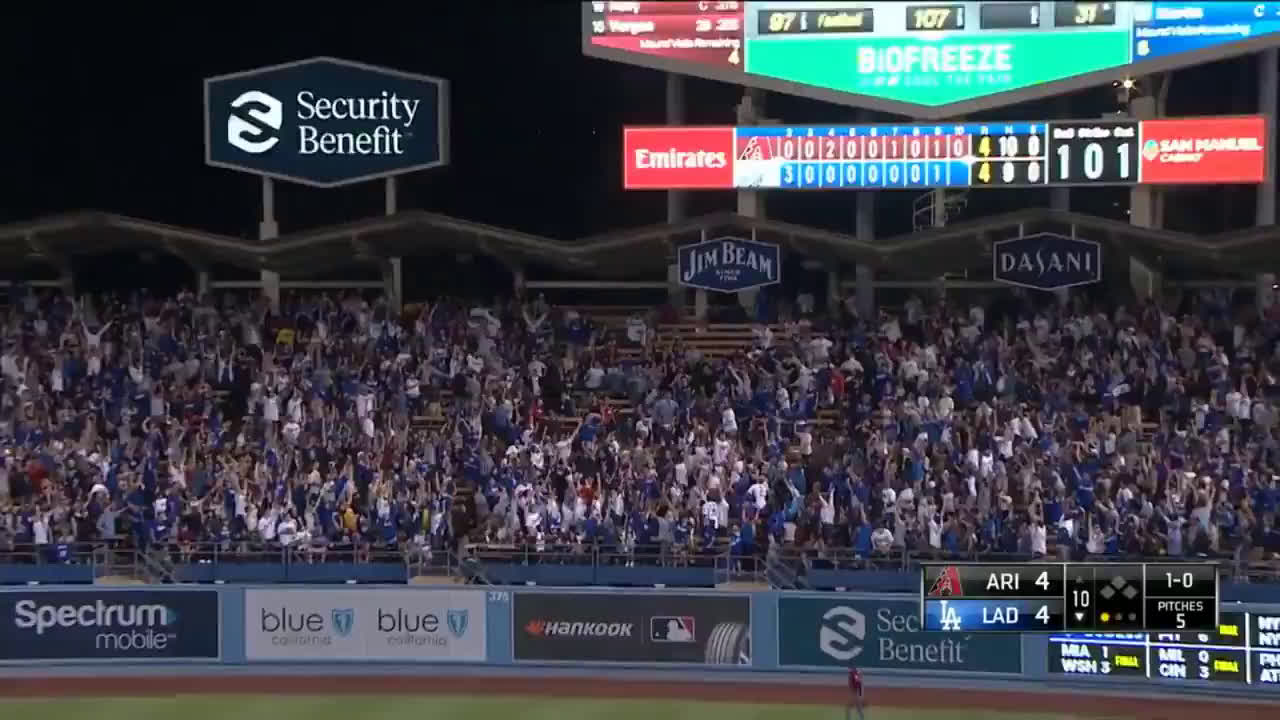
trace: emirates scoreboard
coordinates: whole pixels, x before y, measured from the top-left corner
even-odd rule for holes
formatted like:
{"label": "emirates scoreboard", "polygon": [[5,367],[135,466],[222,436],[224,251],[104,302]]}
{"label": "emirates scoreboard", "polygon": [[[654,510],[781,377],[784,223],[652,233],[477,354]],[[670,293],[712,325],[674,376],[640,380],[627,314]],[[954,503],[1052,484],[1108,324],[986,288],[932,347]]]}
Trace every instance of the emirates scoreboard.
{"label": "emirates scoreboard", "polygon": [[1259,116],[1135,120],[1129,119],[905,125],[702,127],[626,127],[623,131],[623,182],[625,189],[740,189],[829,190],[1072,186],[1259,183],[1265,178],[1268,141],[1264,120]]}
{"label": "emirates scoreboard", "polygon": [[965,564],[926,565],[923,570],[921,589],[922,628],[927,631],[979,632],[983,631],[1112,632],[1150,631],[1180,633],[1218,631],[1218,569],[1213,564],[1029,564],[1007,565]]}

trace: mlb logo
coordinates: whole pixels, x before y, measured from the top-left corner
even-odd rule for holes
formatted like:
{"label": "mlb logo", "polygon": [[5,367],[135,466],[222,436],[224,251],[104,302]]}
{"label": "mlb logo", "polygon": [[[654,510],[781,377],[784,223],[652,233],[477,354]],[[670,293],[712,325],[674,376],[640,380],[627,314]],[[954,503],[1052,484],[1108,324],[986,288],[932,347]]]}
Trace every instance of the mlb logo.
{"label": "mlb logo", "polygon": [[653,643],[692,643],[696,641],[695,620],[690,616],[659,616],[650,618],[650,638]]}

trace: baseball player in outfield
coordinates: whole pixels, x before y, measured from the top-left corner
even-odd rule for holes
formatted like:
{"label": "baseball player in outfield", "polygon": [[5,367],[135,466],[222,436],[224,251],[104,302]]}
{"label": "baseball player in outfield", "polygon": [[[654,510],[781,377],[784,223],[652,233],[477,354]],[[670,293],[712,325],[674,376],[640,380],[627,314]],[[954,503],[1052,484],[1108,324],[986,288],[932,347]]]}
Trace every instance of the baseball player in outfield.
{"label": "baseball player in outfield", "polygon": [[846,720],[853,720],[853,713],[856,710],[858,720],[865,720],[864,714],[863,693],[863,686],[861,672],[856,668],[850,668],[848,675],[848,684],[851,695],[849,703],[846,707]]}

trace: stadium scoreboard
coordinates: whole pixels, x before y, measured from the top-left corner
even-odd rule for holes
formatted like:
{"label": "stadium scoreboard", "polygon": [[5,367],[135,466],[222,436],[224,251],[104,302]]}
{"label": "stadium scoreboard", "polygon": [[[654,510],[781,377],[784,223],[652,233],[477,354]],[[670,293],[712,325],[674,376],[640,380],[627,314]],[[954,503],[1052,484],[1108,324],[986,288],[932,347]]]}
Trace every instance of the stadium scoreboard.
{"label": "stadium scoreboard", "polygon": [[1105,84],[1124,74],[1141,76],[1274,46],[1280,41],[1280,2],[1165,2],[1074,2],[946,0],[939,2],[866,0],[839,2],[699,0],[695,2],[591,2],[582,3],[583,51],[591,56],[882,111],[923,118],[943,118],[1061,93],[1064,82],[1074,78],[1074,88]]}
{"label": "stadium scoreboard", "polygon": [[773,189],[792,190],[972,188],[1258,183],[1265,179],[1268,142],[1265,120],[1260,115],[1145,120],[1119,119],[841,126],[624,127],[624,188],[629,189]]}
{"label": "stadium scoreboard", "polygon": [[1145,632],[1178,633],[1217,632],[1219,628],[1217,568],[1211,564],[1172,563],[1164,564],[1031,564],[998,565],[976,564],[941,564],[924,566],[921,589],[922,628],[927,631],[960,632],[989,631],[1103,633]]}

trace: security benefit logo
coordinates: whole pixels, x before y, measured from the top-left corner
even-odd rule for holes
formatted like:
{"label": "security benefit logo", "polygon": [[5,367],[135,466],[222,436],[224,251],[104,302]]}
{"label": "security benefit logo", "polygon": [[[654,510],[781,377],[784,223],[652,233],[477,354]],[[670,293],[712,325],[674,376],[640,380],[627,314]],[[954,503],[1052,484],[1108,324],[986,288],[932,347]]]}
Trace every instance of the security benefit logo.
{"label": "security benefit logo", "polygon": [[[401,97],[383,90],[376,97],[332,98],[318,97],[312,90],[301,90],[294,96],[297,139],[297,152],[302,155],[403,155],[405,151],[405,130],[413,125],[422,100]],[[271,95],[255,89],[241,94],[231,102],[231,112],[227,122],[227,142],[235,148],[251,154],[264,153],[278,146],[284,121],[284,102]],[[363,121],[374,123],[368,130],[339,132],[320,130],[325,121]]]}
{"label": "security benefit logo", "polygon": [[779,665],[786,667],[843,667],[853,664],[863,667],[904,668],[950,671],[1015,673],[1021,670],[1020,637],[1007,634],[965,634],[922,631],[919,602],[883,601],[806,597],[784,597],[779,599]]}
{"label": "security benefit logo", "polygon": [[329,58],[308,60],[205,80],[206,118],[206,159],[209,164],[324,187],[329,187],[441,165],[447,161],[447,83],[440,79]]}
{"label": "security benefit logo", "polygon": [[231,106],[233,111],[227,122],[227,142],[234,147],[247,153],[257,154],[266,152],[276,146],[279,142],[278,132],[283,125],[283,105],[277,98],[257,90],[245,92],[232,101]]}

